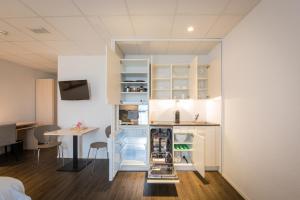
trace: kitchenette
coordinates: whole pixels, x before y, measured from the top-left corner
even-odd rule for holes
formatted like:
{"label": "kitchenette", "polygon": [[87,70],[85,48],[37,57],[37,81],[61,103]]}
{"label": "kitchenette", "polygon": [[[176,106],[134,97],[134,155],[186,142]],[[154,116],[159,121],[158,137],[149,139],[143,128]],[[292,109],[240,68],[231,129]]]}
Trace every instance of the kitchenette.
{"label": "kitchenette", "polygon": [[[118,171],[147,171],[147,183],[151,184],[160,183],[180,183],[176,171],[197,171],[204,179],[206,171],[219,171],[221,166],[221,91],[221,45],[220,41],[173,41],[175,50],[167,55],[148,47],[153,45],[154,41],[149,41],[145,48],[147,52],[133,53],[132,49],[140,44],[134,42],[115,41],[113,48],[107,48],[107,76],[106,88],[107,103],[111,104],[114,110],[113,123],[113,131],[110,148],[110,181],[116,176]],[[192,43],[201,50],[197,51],[185,48]],[[176,52],[176,45],[179,45]]]}

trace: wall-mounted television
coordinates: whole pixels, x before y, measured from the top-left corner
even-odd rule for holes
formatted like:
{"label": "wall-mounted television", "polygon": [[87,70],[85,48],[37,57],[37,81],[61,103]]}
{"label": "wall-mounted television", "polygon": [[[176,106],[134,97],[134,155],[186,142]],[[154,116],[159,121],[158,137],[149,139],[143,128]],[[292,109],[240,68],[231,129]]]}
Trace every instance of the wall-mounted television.
{"label": "wall-mounted television", "polygon": [[61,100],[89,100],[90,98],[89,90],[87,80],[71,80],[69,81],[59,81],[59,87],[61,96]]}

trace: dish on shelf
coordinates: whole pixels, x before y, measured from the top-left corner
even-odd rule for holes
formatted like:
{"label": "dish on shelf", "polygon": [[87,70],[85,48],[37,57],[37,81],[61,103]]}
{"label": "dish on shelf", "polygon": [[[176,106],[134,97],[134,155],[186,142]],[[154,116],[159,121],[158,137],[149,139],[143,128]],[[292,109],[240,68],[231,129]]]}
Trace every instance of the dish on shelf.
{"label": "dish on shelf", "polygon": [[175,151],[176,150],[188,150],[191,148],[186,144],[174,144]]}
{"label": "dish on shelf", "polygon": [[181,142],[185,142],[187,138],[187,135],[185,134],[175,134],[175,137],[176,141]]}

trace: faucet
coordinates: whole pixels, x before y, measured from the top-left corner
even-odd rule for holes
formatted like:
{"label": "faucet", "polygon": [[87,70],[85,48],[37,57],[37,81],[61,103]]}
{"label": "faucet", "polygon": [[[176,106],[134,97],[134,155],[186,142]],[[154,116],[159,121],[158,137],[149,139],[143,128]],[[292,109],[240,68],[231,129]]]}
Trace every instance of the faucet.
{"label": "faucet", "polygon": [[197,121],[199,117],[199,113],[197,113],[194,118],[195,121]]}

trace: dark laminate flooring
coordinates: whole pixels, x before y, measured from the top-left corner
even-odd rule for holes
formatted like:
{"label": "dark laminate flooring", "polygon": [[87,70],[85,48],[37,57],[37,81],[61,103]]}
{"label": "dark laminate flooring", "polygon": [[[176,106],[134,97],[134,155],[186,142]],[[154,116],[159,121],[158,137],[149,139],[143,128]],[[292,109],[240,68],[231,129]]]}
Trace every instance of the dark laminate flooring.
{"label": "dark laminate flooring", "polygon": [[212,200],[237,200],[244,199],[216,172],[206,172],[206,180],[202,180],[195,172],[177,172],[181,183],[174,185],[151,185],[145,183],[146,172],[119,172],[113,182],[108,181],[108,160],[97,160],[96,164],[95,171],[92,170],[92,165],[78,173],[62,172],[57,172],[56,169],[61,163],[56,158],[56,149],[42,150],[40,165],[37,167],[33,167],[33,155],[31,151],[24,152],[21,161],[17,162],[11,156],[7,159],[2,156],[0,160],[0,176],[11,176],[19,179],[24,183],[27,195],[31,196],[33,200],[77,200],[81,199],[87,200],[91,199],[96,200],[108,200],[112,199],[123,200],[158,199]]}

